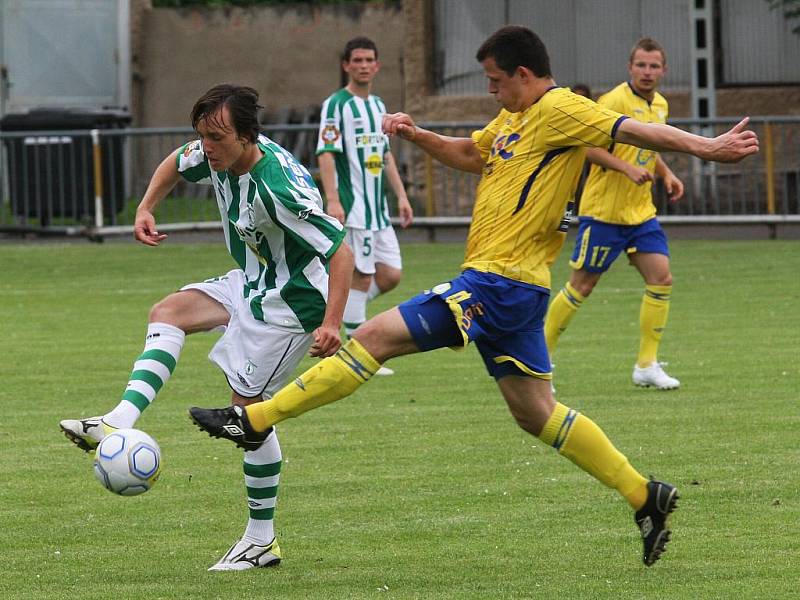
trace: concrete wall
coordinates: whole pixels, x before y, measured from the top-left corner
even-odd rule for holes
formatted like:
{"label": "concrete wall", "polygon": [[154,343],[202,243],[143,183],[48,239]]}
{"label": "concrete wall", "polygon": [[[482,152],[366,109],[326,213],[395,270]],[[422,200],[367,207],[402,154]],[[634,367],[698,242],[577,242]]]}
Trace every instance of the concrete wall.
{"label": "concrete wall", "polygon": [[320,103],[340,85],[340,54],[347,40],[359,35],[371,37],[378,45],[381,70],[372,89],[386,101],[389,111],[403,108],[402,62],[404,23],[401,2],[393,1],[313,7],[302,3],[279,7],[196,9],[154,9],[148,0],[134,0],[132,7],[133,102],[134,126],[145,127],[188,125],[188,115],[195,100],[216,83],[232,82],[250,85],[259,91],[269,113],[284,107],[299,108]]}

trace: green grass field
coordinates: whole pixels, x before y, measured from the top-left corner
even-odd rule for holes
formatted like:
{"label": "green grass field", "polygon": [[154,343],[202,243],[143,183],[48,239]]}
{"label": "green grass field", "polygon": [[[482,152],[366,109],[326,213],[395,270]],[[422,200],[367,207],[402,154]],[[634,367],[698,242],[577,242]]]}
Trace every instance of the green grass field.
{"label": "green grass field", "polygon": [[[275,523],[285,558],[279,569],[210,574],[206,570],[242,532],[246,517],[240,450],[197,432],[185,415],[188,405],[226,405],[230,393],[222,376],[205,357],[216,336],[190,337],[175,375],[138,424],[160,441],[165,465],[156,489],[135,499],[112,496],[94,481],[90,459],[71,446],[57,429],[60,418],[98,415],[115,405],[142,345],[149,306],[181,285],[225,272],[232,264],[221,244],[183,245],[170,240],[158,249],[127,244],[0,245],[0,328],[3,350],[0,365],[0,517],[3,544],[0,565],[0,598],[514,598],[796,598],[800,587],[800,453],[798,449],[800,378],[800,260],[796,241],[672,242],[675,291],[660,357],[683,383],[680,391],[658,392],[634,387],[629,380],[638,342],[638,309],[642,288],[637,273],[619,260],[572,323],[555,357],[558,400],[590,415],[641,471],[679,484],[682,496],[668,553],[650,570],[641,565],[641,544],[626,503],[515,425],[473,347],[459,355],[449,350],[394,360],[397,376],[375,380],[350,398],[279,426],[285,462]],[[373,304],[375,311],[456,274],[462,251],[460,245],[411,245],[404,247],[406,277],[400,288]],[[568,275],[564,253],[553,272],[558,287]]]}

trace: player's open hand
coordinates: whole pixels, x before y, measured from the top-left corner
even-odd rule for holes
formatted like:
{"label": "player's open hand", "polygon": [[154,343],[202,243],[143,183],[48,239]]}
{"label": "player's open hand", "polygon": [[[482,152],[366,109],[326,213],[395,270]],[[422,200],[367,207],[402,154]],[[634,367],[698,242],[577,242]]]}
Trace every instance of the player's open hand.
{"label": "player's open hand", "polygon": [[156,229],[155,219],[152,213],[146,210],[139,210],[136,214],[134,229],[134,233],[135,239],[146,245],[153,246],[158,246],[160,242],[164,240],[167,236],[166,234],[160,234]]}
{"label": "player's open hand", "polygon": [[383,115],[383,120],[382,124],[383,132],[390,136],[397,135],[409,141],[413,140],[416,135],[416,125],[412,118],[407,113],[396,113],[388,114]]}
{"label": "player's open hand", "polygon": [[746,117],[727,132],[710,140],[708,151],[701,156],[703,159],[726,163],[737,162],[750,155],[757,153],[759,149],[759,142],[757,134],[753,131],[747,129],[750,117]]}
{"label": "player's open hand", "polygon": [[337,352],[341,346],[341,339],[338,327],[331,327],[323,323],[320,327],[313,331],[313,335],[314,341],[309,352],[310,356],[323,358],[331,356]]}
{"label": "player's open hand", "polygon": [[398,199],[398,211],[400,219],[400,223],[402,228],[406,228],[412,223],[413,219],[413,209],[407,198]]}
{"label": "player's open hand", "polygon": [[648,169],[634,165],[629,165],[625,172],[626,176],[637,185],[642,185],[648,181],[653,182],[654,178],[652,174]]}

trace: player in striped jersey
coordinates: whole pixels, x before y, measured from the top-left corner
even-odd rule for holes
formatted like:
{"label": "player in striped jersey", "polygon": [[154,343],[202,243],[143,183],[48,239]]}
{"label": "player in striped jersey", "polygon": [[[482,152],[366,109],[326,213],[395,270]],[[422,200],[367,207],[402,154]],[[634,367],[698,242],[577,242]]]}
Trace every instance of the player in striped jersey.
{"label": "player in striped jersey", "polygon": [[[372,83],[379,69],[378,52],[375,43],[367,37],[357,37],[347,42],[340,67],[347,76],[347,85],[327,98],[322,105],[317,153],[327,212],[346,225],[347,241],[354,253],[355,269],[344,317],[345,331],[349,337],[366,319],[366,305],[369,300],[396,287],[401,277],[402,263],[398,241],[390,222],[385,188],[387,179],[398,200],[398,210],[402,227],[408,226],[414,217],[386,136],[381,129],[382,117],[387,111],[381,98],[371,93]],[[394,372],[382,366],[378,374],[389,375]]]}
{"label": "player in striped jersey", "polygon": [[[345,242],[342,225],[323,212],[321,197],[309,173],[288,152],[258,132],[258,92],[245,86],[221,85],[211,89],[193,106],[192,123],[200,138],[174,151],[160,163],[136,212],[135,238],[147,246],[156,246],[167,237],[157,231],[153,211],[181,179],[213,186],[220,212],[226,244],[237,267],[224,275],[189,285],[161,300],[151,308],[144,350],[135,363],[125,392],[116,408],[99,418],[61,421],[61,429],[78,446],[89,452],[113,429],[133,427],[173,372],[188,333],[224,331],[208,357],[221,368],[232,390],[231,403],[238,409],[280,389],[309,349],[312,356],[328,357],[340,348],[339,330],[353,267],[352,254]],[[210,570],[238,570],[276,565],[282,557],[274,534],[273,520],[281,465],[281,452],[276,433],[272,428],[255,437],[243,456],[249,518],[245,533]]]}
{"label": "player in striped jersey", "polygon": [[[559,339],[580,307],[621,252],[625,251],[631,264],[638,270],[646,283],[640,309],[640,335],[639,354],[631,377],[636,385],[666,389],[679,388],[679,380],[667,374],[657,359],[658,347],[667,321],[672,285],[667,238],[656,218],[651,189],[655,176],[661,177],[671,201],[678,201],[683,196],[683,184],[672,172],[657,152],[621,143],[612,143],[606,148],[594,148],[587,151],[587,157],[592,166],[581,200],[579,215],[580,226],[570,266],[574,269],[569,280],[551,302],[545,322],[545,336],[551,357]],[[631,51],[628,67],[630,79],[599,98],[599,104],[643,122],[666,123],[668,111],[667,100],[656,91],[661,79],[666,72],[666,59],[664,49],[651,38],[641,38]]]}
{"label": "player in striped jersey", "polygon": [[565,239],[563,218],[582,167],[586,147],[607,147],[612,140],[653,149],[689,152],[707,160],[737,161],[759,150],[756,134],[746,130],[746,119],[724,134],[710,140],[665,125],[635,121],[556,86],[551,74],[547,52],[539,37],[525,27],[507,26],[494,33],[476,53],[488,80],[489,91],[503,107],[496,119],[469,138],[451,138],[417,127],[409,115],[399,113],[385,117],[384,132],[402,136],[448,166],[480,175],[462,274],[368,320],[334,357],[325,359],[265,402],[249,405],[241,415],[230,409],[190,409],[191,418],[210,434],[242,444],[278,422],[349,395],[366,382],[385,359],[439,348],[464,346],[473,340],[519,426],[555,449],[598,480],[619,492],[630,504],[643,541],[643,562],[651,566],[664,550],[669,537],[668,516],[675,507],[677,489],[668,483],[646,480],[591,419],[555,401],[550,390],[550,362],[542,330],[549,295],[550,267]]}

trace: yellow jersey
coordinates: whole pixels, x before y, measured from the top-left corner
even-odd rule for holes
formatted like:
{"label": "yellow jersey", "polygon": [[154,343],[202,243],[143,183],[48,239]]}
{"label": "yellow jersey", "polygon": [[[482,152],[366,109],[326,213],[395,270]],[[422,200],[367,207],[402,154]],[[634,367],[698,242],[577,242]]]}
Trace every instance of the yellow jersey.
{"label": "yellow jersey", "polygon": [[[581,197],[579,216],[589,216],[603,222],[626,225],[634,225],[642,223],[656,216],[656,209],[652,201],[652,182],[637,185],[622,173],[593,164]],[[668,115],[668,104],[664,97],[656,92],[653,101],[649,102],[635,92],[629,83],[625,82],[599,98],[598,103],[607,108],[646,123],[665,123]],[[645,168],[654,174],[658,152],[624,144],[612,143],[608,149],[614,156],[634,165]]]}
{"label": "yellow jersey", "polygon": [[478,187],[462,268],[494,273],[514,280],[550,288],[550,266],[557,256],[566,236],[565,212],[573,197],[585,157],[585,147],[609,147],[619,123],[626,118],[564,88],[553,87],[525,111],[514,113],[504,110],[482,130],[473,132],[472,138],[485,163]]}

